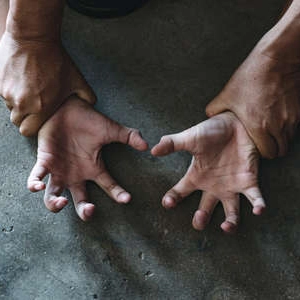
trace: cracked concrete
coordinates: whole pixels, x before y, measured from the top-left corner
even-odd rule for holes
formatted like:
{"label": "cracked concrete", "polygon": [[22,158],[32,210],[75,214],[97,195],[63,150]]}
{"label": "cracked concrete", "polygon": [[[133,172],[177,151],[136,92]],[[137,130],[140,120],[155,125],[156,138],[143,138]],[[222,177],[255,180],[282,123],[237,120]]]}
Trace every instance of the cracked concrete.
{"label": "cracked concrete", "polygon": [[[26,190],[26,179],[35,160],[35,141],[21,137],[9,120],[9,115],[2,102],[0,108],[0,163],[1,167],[0,194],[0,299],[18,300],[37,299],[234,299],[300,299],[300,226],[299,183],[300,151],[299,134],[286,158],[261,163],[261,186],[269,208],[263,217],[254,217],[246,200],[242,199],[242,222],[237,236],[225,236],[219,228],[223,218],[222,208],[218,207],[210,225],[204,232],[197,232],[191,228],[191,219],[200,198],[200,193],[194,193],[174,210],[166,212],[160,205],[161,196],[183,175],[190,161],[190,155],[182,152],[158,159],[151,157],[149,152],[141,154],[121,145],[109,145],[104,151],[104,157],[110,171],[133,195],[133,202],[123,207],[115,204],[95,184],[89,184],[89,195],[97,207],[97,214],[92,222],[85,224],[76,216],[72,203],[56,216],[45,209],[41,194],[32,194]],[[145,7],[127,17],[110,20],[95,20],[66,9],[63,32],[64,43],[99,97],[97,109],[123,124],[140,129],[152,147],[164,133],[178,132],[205,119],[204,107],[216,94],[262,35],[275,21],[283,2],[278,0],[232,0],[228,1],[212,0],[151,0]]]}

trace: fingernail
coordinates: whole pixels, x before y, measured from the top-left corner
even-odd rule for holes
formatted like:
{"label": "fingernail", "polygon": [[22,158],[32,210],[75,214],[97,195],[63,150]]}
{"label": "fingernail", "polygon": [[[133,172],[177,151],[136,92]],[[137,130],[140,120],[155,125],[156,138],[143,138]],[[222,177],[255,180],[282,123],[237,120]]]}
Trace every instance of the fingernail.
{"label": "fingernail", "polygon": [[38,183],[34,185],[34,188],[37,190],[43,189],[44,187],[44,183]]}
{"label": "fingernail", "polygon": [[94,206],[89,205],[89,206],[84,208],[84,215],[88,218],[90,218],[94,213]]}
{"label": "fingernail", "polygon": [[131,197],[129,193],[125,192],[122,192],[122,193],[118,195],[118,199],[120,202],[127,203],[129,202]]}
{"label": "fingernail", "polygon": [[59,199],[55,205],[56,208],[58,209],[62,209],[65,205],[65,200],[63,199],[60,200]]}
{"label": "fingernail", "polygon": [[195,214],[193,219],[193,223],[196,228],[200,230],[204,229],[207,224],[209,220],[209,216],[208,216],[207,212],[200,210],[198,210]]}
{"label": "fingernail", "polygon": [[253,209],[253,214],[258,215],[260,215],[265,211],[266,207],[259,206],[255,206]]}
{"label": "fingernail", "polygon": [[164,205],[167,207],[172,207],[174,204],[174,199],[170,196],[166,196],[164,199]]}

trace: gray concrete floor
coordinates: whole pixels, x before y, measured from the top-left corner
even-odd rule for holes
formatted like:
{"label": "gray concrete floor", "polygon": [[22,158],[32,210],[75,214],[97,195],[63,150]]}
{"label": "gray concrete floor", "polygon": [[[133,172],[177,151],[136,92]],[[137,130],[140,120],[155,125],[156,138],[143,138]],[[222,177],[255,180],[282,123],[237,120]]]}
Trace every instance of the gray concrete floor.
{"label": "gray concrete floor", "polygon": [[[242,222],[237,236],[225,236],[219,228],[223,218],[222,208],[218,207],[209,228],[203,232],[197,232],[191,228],[191,218],[197,207],[200,193],[193,194],[174,210],[166,212],[160,205],[161,196],[183,175],[190,161],[190,155],[181,152],[159,160],[146,153],[142,154],[120,145],[109,145],[104,152],[105,160],[111,172],[133,195],[133,202],[126,206],[119,206],[112,201],[95,185],[89,184],[89,196],[97,206],[97,214],[92,222],[85,224],[76,216],[72,203],[57,216],[45,210],[41,194],[32,194],[26,190],[26,179],[35,160],[35,141],[21,137],[9,121],[9,114],[1,102],[0,139],[0,299],[9,299],[235,299],[300,299],[300,201],[300,148],[299,135],[287,158],[271,161],[263,161],[261,167],[261,186],[269,208],[263,217],[254,217],[246,200],[242,199]],[[66,9],[64,23],[64,43],[99,96],[97,109],[123,124],[140,129],[152,147],[158,141],[161,135],[182,130],[205,119],[204,107],[221,88],[233,71],[245,57],[259,38],[274,22],[282,4],[283,0],[200,0],[151,0],[148,5],[128,17],[111,20],[95,20]]]}

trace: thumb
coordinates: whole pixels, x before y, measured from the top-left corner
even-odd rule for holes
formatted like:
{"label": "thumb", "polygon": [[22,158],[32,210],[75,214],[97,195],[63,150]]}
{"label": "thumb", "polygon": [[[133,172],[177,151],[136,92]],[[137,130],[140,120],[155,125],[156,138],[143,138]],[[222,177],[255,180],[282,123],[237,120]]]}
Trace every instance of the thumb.
{"label": "thumb", "polygon": [[133,148],[140,151],[146,151],[148,148],[148,144],[143,138],[139,130],[138,130],[134,128],[130,128],[123,126],[121,126],[121,130],[119,135],[119,139],[117,141],[122,143],[127,144]]}
{"label": "thumb", "polygon": [[148,143],[143,138],[139,130],[121,125],[118,123],[110,119],[105,118],[108,122],[109,123],[105,126],[111,130],[109,130],[108,139],[106,142],[107,143],[117,142],[121,143],[126,144],[139,151],[146,151],[148,148]]}
{"label": "thumb", "polygon": [[191,145],[193,145],[194,141],[195,134],[197,134],[197,127],[195,126],[176,134],[167,135],[162,137],[159,143],[153,147],[151,151],[152,155],[157,156],[164,156],[174,152],[181,151],[190,151]]}
{"label": "thumb", "polygon": [[224,97],[219,94],[219,95],[212,100],[206,107],[206,115],[209,117],[211,117],[218,114],[223,112],[230,109],[229,108],[229,107],[225,97]]}

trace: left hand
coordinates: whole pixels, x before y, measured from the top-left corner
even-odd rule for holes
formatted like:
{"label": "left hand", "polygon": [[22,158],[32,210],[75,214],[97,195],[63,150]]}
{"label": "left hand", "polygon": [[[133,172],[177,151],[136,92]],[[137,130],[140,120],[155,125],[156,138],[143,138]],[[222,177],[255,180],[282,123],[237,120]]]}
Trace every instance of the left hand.
{"label": "left hand", "polygon": [[[71,192],[77,213],[82,220],[86,221],[91,217],[94,211],[94,205],[89,203],[86,188],[86,181],[90,180],[96,183],[113,199],[119,203],[128,203],[132,197],[108,174],[101,156],[101,150],[104,145],[114,142],[118,142],[127,144],[136,149],[142,151],[146,150],[148,146],[136,129],[128,128],[121,125],[94,110],[90,105],[76,97],[71,97],[67,101],[43,126],[40,130],[38,136],[38,152],[37,161],[28,179],[28,188],[33,192],[37,192],[46,188],[44,199],[45,204],[48,209],[53,212],[58,212],[68,203],[67,198],[60,196],[62,192],[66,187]],[[48,174],[50,174],[47,186],[42,180]]]}
{"label": "left hand", "polygon": [[232,233],[236,230],[239,220],[239,194],[242,193],[246,196],[253,206],[253,213],[257,215],[261,214],[265,208],[265,204],[258,186],[257,180],[259,155],[256,148],[240,121],[236,118],[234,114],[227,112],[211,118],[195,126],[180,133],[169,135],[162,137],[160,142],[152,149],[152,154],[156,156],[161,156],[169,154],[176,151],[189,151],[193,156],[192,162],[185,176],[172,188],[166,193],[161,202],[165,208],[172,208],[184,198],[196,190],[202,190],[203,192],[199,207],[194,216],[193,221],[193,225],[195,229],[202,230],[208,223],[216,205],[220,200],[224,208],[226,219],[220,226],[225,232]]}

